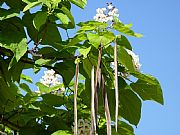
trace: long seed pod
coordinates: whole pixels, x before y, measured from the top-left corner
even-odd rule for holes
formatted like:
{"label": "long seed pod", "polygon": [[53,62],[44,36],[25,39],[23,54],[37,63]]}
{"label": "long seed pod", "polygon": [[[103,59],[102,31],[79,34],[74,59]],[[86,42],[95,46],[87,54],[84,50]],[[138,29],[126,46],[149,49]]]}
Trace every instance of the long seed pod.
{"label": "long seed pod", "polygon": [[79,69],[79,65],[77,62],[76,67],[75,76],[74,91],[74,135],[78,135],[78,129],[77,114],[77,98],[78,84],[78,79]]}
{"label": "long seed pod", "polygon": [[114,83],[115,87],[115,99],[116,103],[115,108],[115,127],[117,133],[118,119],[118,107],[119,101],[118,86],[118,69],[117,54],[117,44],[115,39],[114,50],[114,64],[115,74],[114,72],[115,79]]}
{"label": "long seed pod", "polygon": [[105,111],[105,115],[107,123],[107,135],[111,135],[111,119],[109,107],[108,102],[107,94],[105,86],[105,82],[103,74],[102,77],[102,90],[103,102]]}
{"label": "long seed pod", "polygon": [[92,66],[91,75],[91,124],[92,122],[91,128],[90,135],[96,135],[96,126],[95,111],[95,107],[94,109],[95,105],[95,102],[94,104],[95,100],[95,93],[94,78],[94,66]]}
{"label": "long seed pod", "polygon": [[100,44],[98,58],[98,62],[96,71],[95,86],[95,113],[96,125],[97,127],[97,120],[98,106],[98,94],[100,89],[101,79],[101,62],[102,52],[102,48]]}

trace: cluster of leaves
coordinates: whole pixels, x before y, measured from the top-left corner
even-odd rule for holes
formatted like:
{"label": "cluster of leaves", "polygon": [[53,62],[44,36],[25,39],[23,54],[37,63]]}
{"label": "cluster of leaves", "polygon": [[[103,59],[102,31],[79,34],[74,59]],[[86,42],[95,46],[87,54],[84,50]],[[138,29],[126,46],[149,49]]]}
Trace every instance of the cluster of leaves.
{"label": "cluster of leaves", "polygon": [[[132,57],[127,53],[126,49],[133,50],[125,35],[137,37],[142,36],[131,30],[131,25],[125,25],[116,19],[112,27],[113,31],[109,31],[106,29],[109,24],[94,21],[82,22],[78,24],[79,29],[74,37],[68,37],[65,41],[61,37],[61,30],[75,29],[75,24],[74,19],[71,13],[71,3],[83,9],[87,2],[86,0],[1,0],[0,3],[0,131],[9,133],[12,131],[17,132],[21,135],[32,135],[41,134],[46,135],[71,134],[72,130],[74,109],[73,98],[75,69],[76,69],[75,61],[79,63],[79,71],[80,75],[79,79],[77,100],[78,118],[86,119],[90,120],[91,108],[91,70],[92,66],[97,67],[99,46],[101,45],[102,49],[102,60],[101,71],[104,76],[112,122],[115,121],[115,108],[114,75],[114,69],[110,66],[114,58],[113,46],[111,45],[115,40],[118,47],[118,72],[126,72],[138,79],[134,83],[127,78],[122,76],[118,76],[119,90],[119,110],[118,133],[113,126],[112,130],[112,134],[129,135],[134,135],[132,125],[138,126],[141,115],[141,109],[142,101],[147,100],[153,100],[163,105],[163,99],[161,87],[157,79],[150,75],[141,73],[136,71],[132,61]],[[63,77],[63,84],[66,88],[64,92],[54,93],[54,91],[63,86],[60,85],[50,88],[38,82],[37,86],[41,93],[34,92],[28,85],[32,82],[31,78],[21,73],[27,69],[33,69],[35,73],[38,73],[42,67],[49,69],[53,69]],[[104,112],[102,94],[99,93],[98,111],[99,123],[97,132],[100,134],[106,134],[106,124]],[[36,12],[30,12],[38,6]],[[118,35],[114,35],[113,30],[118,32]],[[122,118],[126,120],[127,122],[123,121]]]}

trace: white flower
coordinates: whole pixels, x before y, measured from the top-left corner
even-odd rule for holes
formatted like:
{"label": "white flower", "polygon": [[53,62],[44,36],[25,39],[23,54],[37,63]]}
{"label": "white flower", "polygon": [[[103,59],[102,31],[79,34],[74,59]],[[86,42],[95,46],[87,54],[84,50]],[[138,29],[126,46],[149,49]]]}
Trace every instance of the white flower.
{"label": "white flower", "polygon": [[114,18],[115,17],[119,17],[118,10],[118,9],[113,6],[112,7],[112,3],[109,4],[109,3],[106,4],[108,5],[107,8],[100,8],[96,9],[97,14],[93,17],[95,21],[103,22],[107,23],[108,22],[112,22]]}
{"label": "white flower", "polygon": [[109,3],[108,8],[110,10],[114,8],[111,3],[110,5]]}
{"label": "white flower", "polygon": [[97,10],[96,8],[96,12],[99,14],[103,14],[104,13],[102,9],[98,8]]}
{"label": "white flower", "polygon": [[108,9],[105,8],[100,9],[104,12]]}
{"label": "white flower", "polygon": [[130,50],[126,49],[126,51],[127,51],[129,55],[131,55],[135,69],[138,71],[140,71],[140,69],[141,65],[139,60],[139,56],[135,54],[135,53]]}
{"label": "white flower", "polygon": [[56,72],[52,69],[51,70],[45,71],[44,72],[44,77],[43,75],[41,80],[40,78],[40,82],[45,85],[49,87],[55,86],[59,84],[60,84],[60,75],[54,73]]}

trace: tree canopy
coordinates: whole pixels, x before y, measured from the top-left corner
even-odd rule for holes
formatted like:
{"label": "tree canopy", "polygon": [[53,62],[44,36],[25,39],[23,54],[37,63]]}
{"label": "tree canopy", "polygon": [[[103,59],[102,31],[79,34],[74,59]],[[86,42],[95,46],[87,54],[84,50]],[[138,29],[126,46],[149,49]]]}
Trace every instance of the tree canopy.
{"label": "tree canopy", "polygon": [[[93,20],[82,22],[75,22],[71,10],[72,3],[82,9],[87,5],[87,0],[1,0],[0,3],[0,133],[5,134],[19,133],[19,135],[50,135],[87,134],[130,135],[134,135],[133,125],[137,126],[141,117],[141,112],[142,102],[146,100],[151,100],[163,105],[163,96],[160,84],[156,78],[149,74],[141,73],[139,61],[137,57],[132,51],[132,46],[128,40],[128,36],[132,36],[136,38],[142,37],[142,35],[132,30],[132,24],[124,24],[118,18],[117,10],[111,3],[107,3],[107,8],[101,9],[97,9],[97,13]],[[35,74],[42,71],[44,67],[47,69],[43,78],[35,84],[38,90],[33,90],[29,84],[34,84],[33,80],[33,76],[27,76],[24,71],[31,68]],[[75,27],[79,28],[73,37],[69,37],[68,30],[75,29]],[[67,32],[67,38],[62,38],[61,30]],[[34,12],[31,10],[37,7],[39,8]]]}

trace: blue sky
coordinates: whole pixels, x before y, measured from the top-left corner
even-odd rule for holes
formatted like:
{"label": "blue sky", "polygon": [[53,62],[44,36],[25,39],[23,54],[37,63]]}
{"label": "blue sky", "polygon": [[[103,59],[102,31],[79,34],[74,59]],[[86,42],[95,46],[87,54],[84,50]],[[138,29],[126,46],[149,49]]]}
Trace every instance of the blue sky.
{"label": "blue sky", "polygon": [[96,8],[106,6],[105,2],[112,2],[119,9],[120,15],[120,20],[125,23],[133,23],[133,29],[137,32],[143,33],[144,37],[140,39],[129,37],[129,39],[134,49],[135,53],[139,54],[143,72],[151,74],[157,78],[161,83],[164,95],[165,105],[163,106],[151,101],[146,101],[143,103],[141,120],[137,128],[135,129],[136,135],[179,135],[179,131],[180,111],[180,106],[178,105],[180,102],[180,96],[179,87],[180,81],[179,77],[180,61],[180,27],[180,0],[152,0],[148,1],[142,0],[114,0],[110,1],[100,0],[88,0],[88,4],[84,11],[73,7],[73,13],[76,19],[76,22],[88,20],[93,18],[96,13]]}

